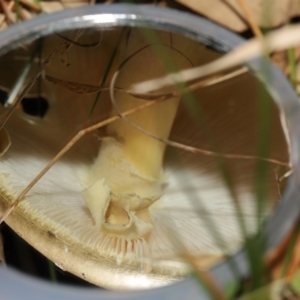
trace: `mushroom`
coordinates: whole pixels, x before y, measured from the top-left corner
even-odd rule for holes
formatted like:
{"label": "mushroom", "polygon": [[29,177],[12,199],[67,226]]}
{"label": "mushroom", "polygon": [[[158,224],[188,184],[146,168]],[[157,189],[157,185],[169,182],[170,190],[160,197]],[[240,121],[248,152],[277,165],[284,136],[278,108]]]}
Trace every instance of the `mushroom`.
{"label": "mushroom", "polygon": [[[242,245],[243,237],[237,217],[237,208],[215,157],[197,154],[170,147],[151,135],[212,152],[218,147],[221,158],[224,153],[253,156],[253,159],[223,158],[229,171],[248,232],[253,233],[260,224],[257,218],[255,189],[257,132],[257,103],[261,86],[250,72],[194,91],[193,96],[182,101],[178,95],[114,122],[84,137],[43,176],[5,220],[17,233],[59,267],[100,286],[118,289],[148,288],[169,284],[189,274],[190,267],[183,258],[187,251],[201,267],[207,267],[235,251]],[[126,92],[131,83],[165,74],[170,66],[163,59],[170,59],[180,69],[210,61],[221,55],[188,38],[166,32],[154,31],[150,34],[139,29],[132,29],[125,34],[122,28],[104,32],[89,30],[77,37],[81,44],[90,43],[102,34],[102,42],[95,47],[84,48],[72,43],[61,56],[55,56],[45,71],[47,76],[74,83],[72,91],[43,77],[33,87],[29,94],[36,95],[40,92],[49,100],[49,110],[43,119],[28,115],[18,108],[5,126],[11,138],[11,147],[0,159],[0,207],[1,214],[33,178],[78,131],[118,113],[115,107],[111,105],[108,92],[104,91],[91,115],[96,96],[92,93],[76,94],[76,84],[97,85],[102,81],[107,85],[121,64],[115,85],[118,89],[114,92],[118,109],[123,112],[146,102]],[[1,65],[13,65],[13,73],[0,73],[0,85],[9,92],[28,55],[40,42],[34,42],[24,48],[16,49],[0,58]],[[288,151],[277,108],[273,104],[271,108],[270,158],[288,162]],[[279,198],[273,163],[269,162],[266,183],[267,197],[264,217],[271,212]],[[63,41],[57,36],[48,36],[43,40],[43,57],[55,49]],[[117,52],[106,83],[102,79],[114,48]],[[34,74],[39,62],[36,58],[30,74]],[[77,33],[66,32],[60,35],[75,37]],[[173,90],[161,90],[162,95]],[[144,129],[139,131],[132,123]]]}

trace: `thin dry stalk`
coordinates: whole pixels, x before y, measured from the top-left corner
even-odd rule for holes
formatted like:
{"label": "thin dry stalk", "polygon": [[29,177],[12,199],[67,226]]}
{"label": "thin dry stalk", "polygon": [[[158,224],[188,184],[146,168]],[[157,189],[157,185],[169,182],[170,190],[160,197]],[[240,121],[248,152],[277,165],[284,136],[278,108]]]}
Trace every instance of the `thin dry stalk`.
{"label": "thin dry stalk", "polygon": [[[87,134],[111,123],[121,118],[121,116],[117,115],[89,127],[79,131],[62,149],[42,170],[28,185],[20,194],[10,205],[8,209],[4,213],[4,214],[0,220],[0,225],[7,217],[20,202],[24,197],[31,189],[50,169],[62,156],[72,148],[74,144],[78,142],[81,138]],[[156,104],[165,100],[166,99],[159,99],[154,101],[148,102],[138,107],[134,108],[122,113],[123,117],[139,111]]]}
{"label": "thin dry stalk", "polygon": [[110,91],[110,95],[112,103],[118,113],[124,120],[137,129],[142,132],[149,136],[162,142],[172,147],[196,154],[206,155],[212,157],[221,157],[231,159],[239,159],[254,160],[252,159],[260,160],[272,163],[278,165],[282,166],[289,167],[289,162],[283,162],[276,159],[266,158],[255,156],[248,155],[230,154],[219,153],[207,150],[205,150],[186,145],[166,139],[162,138],[147,131],[141,127],[132,122],[127,118],[125,116],[119,109],[114,96],[114,89],[115,91],[114,85],[120,71],[119,69],[114,75],[111,82]]}
{"label": "thin dry stalk", "polygon": [[222,57],[210,63],[199,67],[187,69],[176,73],[172,73],[163,77],[145,81],[131,86],[130,91],[134,93],[147,93],[182,82],[187,82],[193,80],[199,79],[203,77],[235,67],[255,57],[260,56],[267,51],[279,51],[288,49],[288,48],[297,46],[300,42],[300,25],[294,25],[280,29],[279,29],[269,34],[263,39],[254,38],[243,44]]}
{"label": "thin dry stalk", "polygon": [[[166,99],[179,96],[189,92],[194,91],[200,88],[217,84],[243,74],[249,71],[244,67],[239,68],[239,69],[223,75],[213,76],[213,78],[209,78],[192,84],[188,86],[182,91],[175,91],[166,93],[154,94],[142,94],[132,93],[129,91],[119,87],[115,87],[113,89],[121,92],[128,93],[132,96],[139,99],[146,100],[154,100],[159,99],[164,97]],[[82,84],[74,82],[62,80],[45,74],[45,79],[54,84],[58,85],[78,94],[87,94],[101,92],[106,91],[110,89],[110,87],[90,85],[86,84]]]}
{"label": "thin dry stalk", "polygon": [[[161,138],[150,133],[129,121],[126,117],[128,115],[156,104],[171,97],[162,94],[160,98],[125,112],[121,112],[117,106],[114,97],[114,84],[119,72],[116,72],[113,77],[110,88],[111,99],[119,114],[106,120],[89,127],[78,132],[66,145],[45,167],[29,184],[11,204],[4,214],[0,221],[0,225],[30,190],[46,173],[81,137],[118,119],[122,118],[138,129],[146,134],[171,146],[186,151],[198,154],[217,157],[220,156],[227,158],[242,159],[257,159],[288,167],[288,163],[272,159],[258,157],[245,155],[227,154],[223,154],[196,148],[181,144],[176,142]],[[16,100],[10,110],[1,116],[0,129],[2,128],[24,96],[30,89],[55,54],[63,47],[69,50],[70,42],[64,42],[45,59],[41,65],[37,73],[26,86]]]}
{"label": "thin dry stalk", "polygon": [[254,18],[245,0],[236,0],[240,6],[242,10],[246,17],[248,23],[251,29],[255,35],[255,36],[259,38],[263,38],[263,35],[258,24],[257,23]]}
{"label": "thin dry stalk", "polygon": [[214,76],[211,78],[205,80],[201,80],[197,82],[187,86],[181,93],[182,94],[188,93],[192,91],[195,91],[200,88],[203,87],[209,86],[220,83],[233,78],[239,76],[248,72],[248,69],[245,67],[240,67],[238,69],[228,73],[218,76]]}
{"label": "thin dry stalk", "polygon": [[[76,82],[61,80],[57,78],[47,75],[45,75],[45,79],[50,82],[61,87],[78,94],[91,94],[110,90],[110,87],[102,86],[98,86],[86,84],[81,84]],[[173,97],[173,93],[159,94],[132,94],[128,92],[128,91],[124,89],[119,87],[115,87],[114,89],[121,92],[130,94],[134,97],[145,100],[154,100],[163,98],[166,99]]]}

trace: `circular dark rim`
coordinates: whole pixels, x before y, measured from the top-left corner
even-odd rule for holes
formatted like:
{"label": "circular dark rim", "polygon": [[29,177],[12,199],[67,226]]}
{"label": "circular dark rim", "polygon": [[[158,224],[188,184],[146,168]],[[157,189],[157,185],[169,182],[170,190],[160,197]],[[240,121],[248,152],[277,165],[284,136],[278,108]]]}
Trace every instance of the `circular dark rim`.
{"label": "circular dark rim", "polygon": [[[140,26],[172,31],[190,37],[206,44],[221,52],[227,52],[243,43],[245,41],[233,33],[211,22],[196,16],[174,10],[144,5],[134,5],[117,4],[113,5],[104,5],[88,6],[76,9],[68,9],[61,12],[48,15],[41,15],[31,20],[11,27],[0,33],[0,56],[23,43],[51,34],[56,31],[89,27]],[[247,65],[258,78],[265,83],[267,89],[280,109],[282,116],[287,125],[291,146],[291,161],[294,169],[294,173],[289,182],[281,201],[276,210],[266,223],[264,230],[267,240],[267,250],[277,246],[293,226],[298,216],[300,208],[299,194],[298,190],[300,171],[300,137],[300,122],[300,108],[297,96],[290,84],[280,71],[272,64],[261,58],[248,61]],[[34,300],[38,294],[39,299],[76,299],[164,299],[169,296],[173,299],[193,298],[210,299],[206,292],[192,277],[172,285],[145,291],[131,292],[109,292],[96,289],[84,289],[60,285],[56,287],[52,284],[35,280],[27,276],[25,277],[11,270],[0,267],[0,289],[3,297],[10,300],[17,299],[24,294]],[[227,260],[210,269],[220,287],[223,288],[237,279],[230,268]],[[243,277],[249,275],[249,267],[245,253],[243,249],[234,255],[232,259],[238,267],[239,277]]]}

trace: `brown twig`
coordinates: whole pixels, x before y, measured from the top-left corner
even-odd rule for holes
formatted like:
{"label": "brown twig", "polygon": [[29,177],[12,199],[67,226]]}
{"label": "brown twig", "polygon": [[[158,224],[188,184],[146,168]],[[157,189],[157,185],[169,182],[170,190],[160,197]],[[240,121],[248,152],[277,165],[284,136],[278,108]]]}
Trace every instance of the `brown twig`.
{"label": "brown twig", "polygon": [[[249,70],[245,67],[242,67],[229,73],[224,74],[196,82],[188,86],[182,91],[176,91],[164,93],[146,94],[140,94],[129,91],[119,87],[114,87],[114,91],[115,90],[122,92],[127,93],[136,98],[146,100],[154,100],[163,98],[167,99],[173,97],[180,96],[184,94],[189,92],[194,91],[202,87],[210,86],[214,84],[220,83],[227,80],[245,73]],[[87,94],[100,92],[109,90],[111,87],[99,86],[92,85],[86,84],[77,83],[75,82],[62,80],[45,74],[45,79],[50,82],[57,85],[79,94]]]}
{"label": "brown twig", "polygon": [[183,93],[187,93],[188,92],[197,90],[199,88],[213,85],[228,80],[232,78],[246,73],[247,71],[248,73],[248,68],[244,67],[241,67],[231,72],[219,75],[220,76],[214,76],[211,78],[210,78],[203,80],[199,80],[199,81],[187,86],[184,90]]}
{"label": "brown twig", "polygon": [[277,165],[288,167],[290,166],[289,162],[283,162],[276,159],[266,158],[255,156],[247,155],[231,154],[227,154],[206,150],[201,149],[190,146],[185,145],[171,140],[162,138],[148,131],[137,125],[127,118],[125,116],[119,109],[114,96],[114,85],[117,78],[120,70],[115,72],[115,73],[112,79],[110,87],[110,95],[112,103],[119,115],[128,123],[140,131],[151,137],[164,143],[172,147],[179,149],[196,154],[200,154],[212,157],[221,157],[231,159],[241,159],[252,160],[254,159],[268,162],[273,163]]}
{"label": "brown twig", "polygon": [[[91,94],[110,90],[110,87],[104,86],[98,86],[86,84],[83,84],[70,81],[61,80],[57,78],[47,75],[45,75],[45,79],[50,82],[54,84],[62,87],[68,90],[78,94]],[[175,92],[156,94],[143,94],[131,93],[131,92],[119,87],[114,87],[114,90],[129,94],[136,98],[144,100],[154,100],[162,98],[168,99],[178,94]]]}
{"label": "brown twig", "polygon": [[157,78],[143,81],[143,82],[133,84],[130,88],[133,91],[137,93],[148,93],[165,87],[174,85],[181,82],[186,82],[202,78],[210,75],[239,65],[244,62],[262,54],[266,52],[266,45],[269,52],[285,50],[291,47],[297,46],[300,42],[300,24],[296,25],[292,25],[288,27],[284,27],[274,31],[266,35],[266,40],[258,39],[251,39],[223,56],[209,63],[196,67],[187,69],[177,72],[168,74],[164,76]]}
{"label": "brown twig", "polygon": [[[109,124],[121,118],[120,114],[110,118],[89,127],[79,131],[58,153],[41,171],[27,186],[20,194],[10,205],[8,209],[4,213],[4,214],[0,220],[0,224],[1,224],[25,196],[32,188],[50,169],[68,150],[84,136],[89,133],[93,131]],[[146,103],[138,107],[134,108],[122,113],[123,117],[139,111],[156,104],[165,100],[166,99],[159,99],[154,101]]]}
{"label": "brown twig", "polygon": [[246,4],[245,0],[236,0],[240,6],[245,16],[247,21],[253,32],[258,38],[263,38],[263,35],[249,8],[247,2]]}

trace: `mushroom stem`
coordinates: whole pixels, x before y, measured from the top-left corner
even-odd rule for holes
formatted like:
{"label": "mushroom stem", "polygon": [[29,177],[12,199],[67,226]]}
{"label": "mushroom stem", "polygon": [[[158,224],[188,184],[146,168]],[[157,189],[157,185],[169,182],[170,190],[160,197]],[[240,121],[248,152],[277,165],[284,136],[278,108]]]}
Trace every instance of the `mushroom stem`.
{"label": "mushroom stem", "polygon": [[[97,226],[111,234],[129,238],[137,238],[146,237],[152,229],[151,219],[148,209],[153,203],[159,199],[163,192],[163,181],[162,165],[166,145],[162,142],[137,129],[124,119],[120,119],[113,123],[109,124],[106,131],[109,137],[104,139],[98,156],[89,175],[89,189],[85,191],[83,195]],[[159,51],[167,51],[179,69],[190,66],[190,62],[180,53],[165,45],[155,45],[145,48],[125,63],[115,84],[125,89],[135,82],[159,76],[167,72],[164,64],[160,59]],[[176,96],[167,101],[159,103],[144,110],[133,114],[128,117],[129,121],[151,134],[165,139],[169,137],[176,114],[180,98]],[[131,95],[116,91],[115,97],[118,110],[123,112],[141,105],[145,100],[135,98]],[[117,114],[117,109],[112,108],[112,115]]]}

